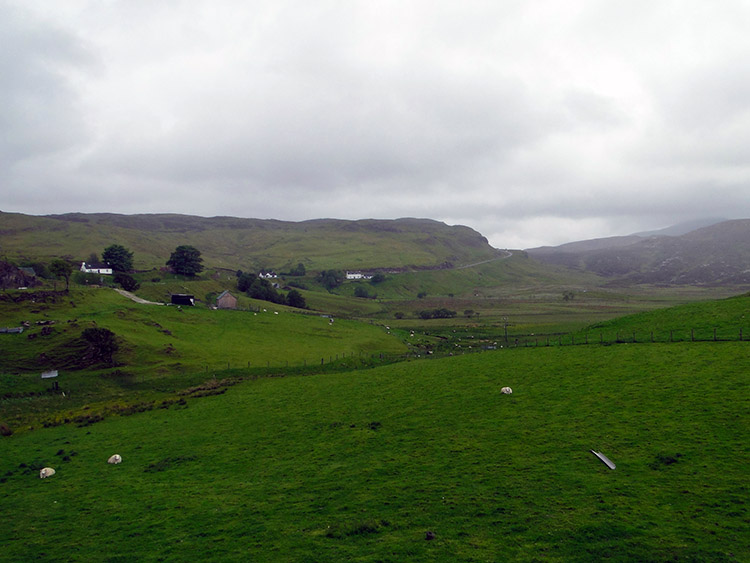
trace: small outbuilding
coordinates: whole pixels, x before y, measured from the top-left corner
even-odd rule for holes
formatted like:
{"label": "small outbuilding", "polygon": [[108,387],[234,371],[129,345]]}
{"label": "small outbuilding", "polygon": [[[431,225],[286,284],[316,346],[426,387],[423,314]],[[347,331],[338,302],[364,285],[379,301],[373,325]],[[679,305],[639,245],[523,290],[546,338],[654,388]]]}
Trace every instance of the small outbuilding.
{"label": "small outbuilding", "polygon": [[224,290],[216,299],[216,305],[218,309],[236,309],[238,301],[236,297],[231,294],[228,290]]}
{"label": "small outbuilding", "polygon": [[195,300],[194,295],[186,294],[171,294],[171,303],[174,305],[178,305],[195,306]]}

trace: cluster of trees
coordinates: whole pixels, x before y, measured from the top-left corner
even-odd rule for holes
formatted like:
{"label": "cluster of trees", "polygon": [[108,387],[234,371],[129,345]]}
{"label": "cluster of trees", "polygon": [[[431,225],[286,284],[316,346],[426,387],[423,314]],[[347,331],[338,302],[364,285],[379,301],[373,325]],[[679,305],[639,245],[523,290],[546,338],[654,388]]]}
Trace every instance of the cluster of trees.
{"label": "cluster of trees", "polygon": [[457,313],[456,311],[453,311],[446,308],[437,308],[430,310],[421,310],[418,314],[421,319],[439,319],[452,318],[456,317]]}
{"label": "cluster of trees", "polygon": [[245,273],[239,272],[237,286],[238,290],[246,293],[249,297],[274,303],[287,305],[298,308],[306,308],[306,301],[300,292],[295,289],[290,290],[285,296],[279,292],[268,279],[263,279],[252,273]]}
{"label": "cluster of trees", "polygon": [[360,298],[364,298],[377,299],[377,293],[370,293],[367,287],[361,285],[357,285],[354,290],[354,296]]}
{"label": "cluster of trees", "polygon": [[[113,281],[126,290],[131,291],[137,290],[140,286],[136,279],[130,274],[133,269],[133,259],[134,253],[123,246],[118,244],[112,244],[105,248],[102,254],[102,262],[113,270]],[[203,271],[202,259],[200,251],[190,245],[181,245],[176,248],[166,263],[174,273],[191,277]],[[40,263],[29,264],[40,277],[48,277],[65,280],[67,291],[74,269],[73,265],[68,261],[61,259],[55,259],[47,265]],[[101,276],[95,274],[86,274],[80,271],[76,279],[79,283],[98,282]],[[88,264],[94,264],[100,263],[96,253],[89,255]]]}
{"label": "cluster of trees", "polygon": [[316,280],[326,289],[330,292],[331,291],[342,284],[345,278],[345,274],[340,270],[331,269],[327,270],[324,270],[319,273]]}

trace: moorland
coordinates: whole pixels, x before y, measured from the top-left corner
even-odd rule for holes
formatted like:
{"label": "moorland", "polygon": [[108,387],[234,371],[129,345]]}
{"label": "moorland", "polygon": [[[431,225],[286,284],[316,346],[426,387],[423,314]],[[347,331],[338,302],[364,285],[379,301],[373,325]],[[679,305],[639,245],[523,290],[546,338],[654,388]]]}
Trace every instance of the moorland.
{"label": "moorland", "polygon": [[[0,334],[0,560],[42,560],[415,561],[743,561],[750,557],[747,454],[750,299],[742,272],[747,269],[747,222],[723,222],[677,236],[641,236],[627,245],[588,244],[570,251],[495,249],[476,231],[427,220],[285,222],[177,216],[72,215],[39,217],[0,213],[3,289],[0,295],[0,326],[24,331]],[[110,276],[83,274],[75,270],[114,243],[133,252],[130,294]],[[203,270],[194,276],[180,275],[165,265],[178,245],[191,245],[201,251]],[[238,288],[243,274],[274,273],[268,284],[282,299],[268,300]],[[238,298],[236,310],[216,309],[216,298],[227,290]],[[55,259],[71,265],[69,282],[45,269]],[[171,294],[193,294],[195,307],[169,305]],[[283,298],[294,290],[304,298],[304,307],[291,307]],[[601,451],[617,464],[612,471],[590,452]],[[39,480],[41,467],[54,467],[55,476]],[[106,464],[114,452],[123,456],[121,465]],[[40,379],[53,369],[57,378]]]}

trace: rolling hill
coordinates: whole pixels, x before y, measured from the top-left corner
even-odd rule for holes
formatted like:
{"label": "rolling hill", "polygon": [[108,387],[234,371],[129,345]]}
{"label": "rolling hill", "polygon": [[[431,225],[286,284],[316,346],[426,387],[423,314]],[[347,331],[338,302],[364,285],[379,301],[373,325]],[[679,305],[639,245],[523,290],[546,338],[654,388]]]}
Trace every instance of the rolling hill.
{"label": "rolling hill", "polygon": [[323,219],[299,222],[221,217],[208,218],[173,214],[134,215],[73,213],[61,215],[37,216],[0,212],[1,253],[8,258],[45,260],[54,257],[65,257],[73,261],[86,260],[91,253],[99,253],[110,244],[121,244],[135,253],[134,266],[138,269],[161,268],[177,245],[188,244],[200,249],[207,267],[250,270],[265,268],[283,270],[303,263],[307,269],[369,269],[436,268],[473,263],[494,258],[500,255],[482,235],[465,226],[450,226],[430,219],[364,220],[354,221]]}

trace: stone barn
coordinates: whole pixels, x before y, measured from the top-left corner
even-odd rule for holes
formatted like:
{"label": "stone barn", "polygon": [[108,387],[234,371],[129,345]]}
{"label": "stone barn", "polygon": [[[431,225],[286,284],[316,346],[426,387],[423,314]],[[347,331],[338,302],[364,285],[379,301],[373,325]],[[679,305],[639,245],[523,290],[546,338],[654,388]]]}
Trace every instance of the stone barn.
{"label": "stone barn", "polygon": [[231,294],[228,290],[224,290],[216,299],[216,305],[218,309],[236,309],[238,301],[236,297]]}

